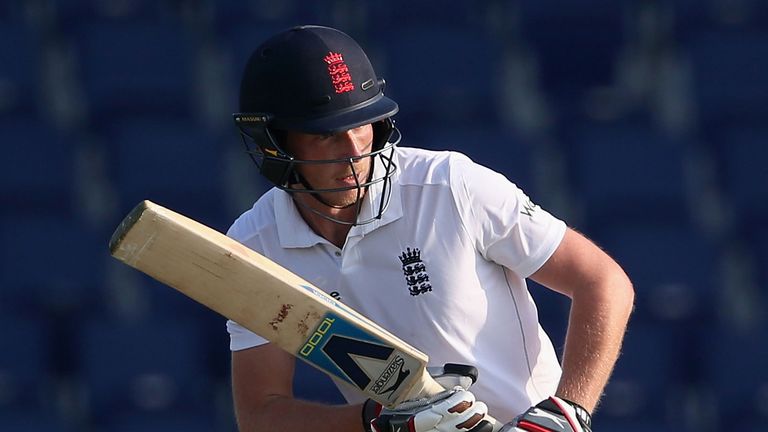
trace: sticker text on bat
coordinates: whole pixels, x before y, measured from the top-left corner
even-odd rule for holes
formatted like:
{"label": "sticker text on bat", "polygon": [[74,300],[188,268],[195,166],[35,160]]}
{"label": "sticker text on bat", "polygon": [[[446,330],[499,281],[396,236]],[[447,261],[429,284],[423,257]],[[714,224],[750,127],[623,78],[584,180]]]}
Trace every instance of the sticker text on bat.
{"label": "sticker text on bat", "polygon": [[321,341],[334,322],[335,318],[326,317],[320,324],[317,329],[309,339],[304,345],[299,352],[303,356],[308,356]]}

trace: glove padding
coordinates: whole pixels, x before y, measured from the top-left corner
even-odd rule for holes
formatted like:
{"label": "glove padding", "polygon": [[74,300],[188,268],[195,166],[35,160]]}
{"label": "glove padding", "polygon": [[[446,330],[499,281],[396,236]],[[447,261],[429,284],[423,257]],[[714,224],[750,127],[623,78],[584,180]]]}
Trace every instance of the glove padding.
{"label": "glove padding", "polygon": [[371,421],[371,429],[375,432],[455,432],[459,431],[478,432],[492,432],[491,424],[483,420],[488,410],[485,403],[476,401],[474,395],[460,386],[450,389],[429,398],[406,402],[392,409],[382,409],[378,416]]}
{"label": "glove padding", "polygon": [[516,432],[520,431],[533,432],[592,432],[590,414],[578,404],[553,396],[532,407],[502,428],[500,432]]}
{"label": "glove padding", "polygon": [[467,391],[477,379],[477,369],[468,365],[448,363],[441,367],[427,367],[428,372],[443,388],[450,389],[428,398],[405,402],[392,409],[383,409],[381,405],[370,399],[366,401],[363,407],[363,426],[367,432],[440,432],[445,431],[456,432],[462,430],[481,432],[491,431],[491,425],[481,420],[487,412],[487,406],[481,402],[476,402],[474,396]]}

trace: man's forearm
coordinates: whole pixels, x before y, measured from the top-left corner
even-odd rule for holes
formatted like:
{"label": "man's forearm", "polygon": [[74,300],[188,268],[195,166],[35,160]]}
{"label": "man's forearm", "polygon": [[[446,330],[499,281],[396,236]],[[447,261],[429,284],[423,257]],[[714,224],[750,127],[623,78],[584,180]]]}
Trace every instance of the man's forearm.
{"label": "man's forearm", "polygon": [[572,301],[563,359],[563,373],[556,395],[577,403],[592,412],[597,405],[619,354],[622,341],[633,305],[634,295],[630,281],[621,273],[595,287],[576,290]]}
{"label": "man's forearm", "polygon": [[303,401],[281,396],[276,396],[260,408],[250,411],[246,408],[240,407],[236,409],[237,413],[238,431],[243,432],[292,431],[310,430],[314,432],[363,432],[362,425],[361,405],[354,405],[332,406],[311,402]]}

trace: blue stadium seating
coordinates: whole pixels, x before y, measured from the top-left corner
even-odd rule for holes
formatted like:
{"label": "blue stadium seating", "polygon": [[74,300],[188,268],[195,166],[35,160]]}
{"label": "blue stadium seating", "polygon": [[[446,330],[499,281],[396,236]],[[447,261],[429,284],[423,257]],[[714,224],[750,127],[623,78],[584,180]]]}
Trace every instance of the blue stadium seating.
{"label": "blue stadium seating", "polygon": [[0,116],[9,114],[24,113],[31,113],[38,108],[40,93],[40,59],[41,51],[38,39],[32,30],[17,22],[6,22],[0,21]]}
{"label": "blue stadium seating", "polygon": [[205,341],[205,351],[206,360],[204,365],[208,374],[216,378],[225,379],[229,373],[229,338],[226,328],[226,319],[217,313],[203,306],[172,288],[145,275],[139,275],[141,285],[138,294],[147,302],[141,302],[147,305],[146,314],[153,316],[172,316],[185,321],[193,322],[199,338]]}
{"label": "blue stadium seating", "polygon": [[52,389],[53,365],[51,361],[51,341],[50,330],[47,326],[47,322],[34,315],[27,315],[15,313],[10,310],[4,310],[0,315],[0,346],[4,346],[3,353],[0,357],[0,389],[2,396],[0,400],[0,412],[4,415],[23,410],[42,410],[51,399],[46,399]]}
{"label": "blue stadium seating", "polygon": [[754,261],[757,274],[757,282],[759,287],[768,287],[768,265],[765,264],[768,263],[768,227],[763,226],[761,227],[756,227],[754,232],[750,233],[750,236],[747,240],[753,241],[752,247],[752,251],[755,257]]}
{"label": "blue stadium seating", "polygon": [[54,214],[66,216],[70,214],[74,200],[75,162],[76,148],[69,140],[38,117],[22,117],[0,119],[0,134],[3,138],[2,147],[3,156],[0,160],[0,200],[3,204],[0,212],[1,216],[43,213]]}
{"label": "blue stadium seating", "polygon": [[625,28],[625,9],[629,3],[609,0],[595,0],[575,2],[562,2],[555,0],[509,0],[519,8],[519,25],[522,38],[530,47],[539,60],[540,79],[550,96],[562,103],[570,97],[579,96],[589,87],[610,84],[614,73],[614,65],[618,52],[626,41]]}
{"label": "blue stadium seating", "polygon": [[768,372],[765,367],[765,360],[768,356],[768,350],[763,342],[768,331],[764,322],[760,322],[749,328],[742,329],[723,323],[707,328],[706,346],[704,359],[704,384],[710,387],[717,399],[722,429],[737,430],[761,430],[754,428],[760,419],[764,423],[767,417],[765,409],[768,385]]}
{"label": "blue stadium seating", "polygon": [[716,131],[723,126],[735,122],[742,124],[747,121],[753,121],[763,124],[768,117],[768,112],[765,108],[765,101],[768,96],[768,74],[764,73],[768,66],[768,33],[736,33],[715,31],[698,33],[684,47],[692,65],[694,82],[694,96],[698,108],[700,124],[704,131]]}
{"label": "blue stadium seating", "polygon": [[240,25],[249,24],[256,27],[266,24],[280,27],[284,29],[292,26],[306,24],[327,25],[332,18],[337,2],[331,0],[307,2],[302,2],[298,0],[285,0],[277,2],[258,0],[204,0],[205,10],[210,13],[216,29],[220,31],[231,25]]}
{"label": "blue stadium seating", "polygon": [[367,9],[367,18],[366,22],[372,32],[376,32],[376,26],[387,32],[396,31],[401,27],[420,26],[426,23],[438,23],[442,26],[455,29],[470,30],[474,32],[488,32],[489,8],[478,7],[475,3],[458,0],[424,0],[416,2],[405,0],[391,0],[386,2],[372,1],[365,2]]}
{"label": "blue stadium seating", "polygon": [[17,410],[13,412],[0,412],[0,423],[4,432],[76,432],[77,428],[72,423],[60,418],[54,414],[43,410]]}
{"label": "blue stadium seating", "polygon": [[661,424],[666,424],[670,400],[661,395],[670,395],[679,392],[678,369],[682,367],[685,356],[683,347],[675,337],[662,326],[632,323],[625,336],[621,354],[605,392],[599,413],[601,419],[606,421],[619,420],[629,425],[637,421],[647,421],[648,413],[654,413],[654,419]]}
{"label": "blue stadium seating", "polygon": [[379,75],[387,81],[385,92],[400,104],[399,119],[409,119],[414,125],[420,121],[463,124],[490,125],[498,122],[502,81],[502,53],[497,40],[479,33],[443,27],[414,26],[402,27],[395,32],[389,32],[384,35],[380,47],[383,56],[373,61]]}
{"label": "blue stadium seating", "polygon": [[192,38],[181,24],[171,25],[161,23],[134,21],[94,21],[84,23],[72,30],[74,46],[77,54],[81,85],[84,89],[92,122],[97,127],[110,120],[111,116],[130,113],[154,114],[163,117],[188,115],[193,109],[196,92],[195,85],[196,47]]}
{"label": "blue stadium seating", "polygon": [[102,282],[104,262],[109,259],[107,245],[108,237],[85,227],[78,222],[53,216],[26,216],[1,218],[0,235],[0,284],[3,288],[1,302],[11,307],[31,312],[38,311],[51,314],[59,313],[86,312],[95,305],[98,289]]}
{"label": "blue stadium seating", "polygon": [[172,412],[168,413],[132,413],[128,415],[120,415],[106,419],[98,424],[98,429],[113,432],[160,432],[177,431],[206,432],[224,430],[217,423],[213,415],[207,415],[203,412]]}
{"label": "blue stadium seating", "polygon": [[178,319],[170,313],[163,318],[132,321],[105,318],[88,320],[81,325],[72,348],[76,353],[78,376],[85,389],[91,416],[97,423],[114,415],[148,412],[211,412],[213,395],[210,379],[205,366],[208,349],[195,322]]}
{"label": "blue stadium seating", "polygon": [[586,124],[574,127],[566,141],[566,152],[573,182],[572,187],[584,204],[588,223],[597,227],[618,218],[624,221],[652,219],[680,222],[688,220],[688,207],[684,179],[686,144],[671,139],[648,127],[634,124]]}
{"label": "blue stadium seating", "polygon": [[690,226],[683,224],[666,224],[649,221],[645,224],[626,222],[620,219],[615,223],[592,231],[592,235],[598,243],[619,262],[633,281],[636,291],[636,305],[635,320],[674,323],[679,329],[687,324],[695,325],[698,318],[713,306],[717,277],[717,250],[713,244]]}
{"label": "blue stadium seating", "polygon": [[762,0],[740,0],[736,1],[724,0],[674,0],[669,2],[660,2],[664,7],[669,6],[674,14],[673,18],[674,32],[676,39],[683,42],[700,32],[716,30],[743,31],[760,31],[765,29],[765,25],[768,24],[768,5]]}
{"label": "blue stadium seating", "polygon": [[222,216],[224,209],[222,192],[223,150],[217,147],[220,142],[203,128],[196,125],[193,119],[179,120],[143,117],[124,117],[107,126],[103,136],[110,151],[109,161],[113,178],[119,194],[121,209],[126,212],[142,200],[149,199],[200,220],[223,231],[231,221]]}
{"label": "blue stadium seating", "polygon": [[736,224],[748,233],[754,227],[763,226],[768,215],[768,160],[768,128],[743,126],[723,129],[719,134],[715,143],[725,200],[733,214]]}
{"label": "blue stadium seating", "polygon": [[134,22],[163,22],[169,24],[179,24],[182,20],[182,13],[181,8],[184,2],[179,2],[172,0],[133,0],[129,1],[71,0],[47,0],[53,12],[56,26],[63,32],[67,32],[86,23],[127,21]]}
{"label": "blue stadium seating", "polygon": [[593,430],[604,432],[645,432],[649,431],[660,432],[679,432],[686,429],[682,429],[678,426],[664,424],[662,420],[648,420],[642,421],[636,420],[628,421],[625,419],[605,419],[598,413],[593,419]]}
{"label": "blue stadium seating", "polygon": [[23,3],[25,3],[21,0],[8,0],[0,3],[0,22],[4,23],[13,22],[19,22],[23,21],[24,14]]}

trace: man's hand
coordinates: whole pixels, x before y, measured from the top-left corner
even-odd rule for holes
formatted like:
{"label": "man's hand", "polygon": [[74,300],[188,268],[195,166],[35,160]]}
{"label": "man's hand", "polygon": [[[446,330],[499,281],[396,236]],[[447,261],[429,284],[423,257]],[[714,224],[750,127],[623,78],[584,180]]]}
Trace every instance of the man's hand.
{"label": "man's hand", "polygon": [[591,432],[591,416],[586,410],[577,404],[552,396],[529,409],[513,421],[502,428],[501,432],[516,432],[520,431],[537,432]]}
{"label": "man's hand", "polygon": [[458,386],[430,398],[404,403],[391,410],[383,409],[376,418],[371,421],[371,430],[375,432],[457,432],[461,431],[476,432],[490,432],[492,428],[491,423],[482,421],[488,410],[486,405],[482,402],[476,401],[474,394]]}
{"label": "man's hand", "polygon": [[467,390],[477,380],[477,369],[471,366],[454,364],[447,364],[442,367],[427,368],[431,376],[447,390],[431,397],[405,402],[391,409],[383,409],[382,406],[370,399],[363,406],[363,423],[366,431],[377,432],[492,432],[492,425],[483,420],[488,410],[483,402],[476,401],[474,395]]}

